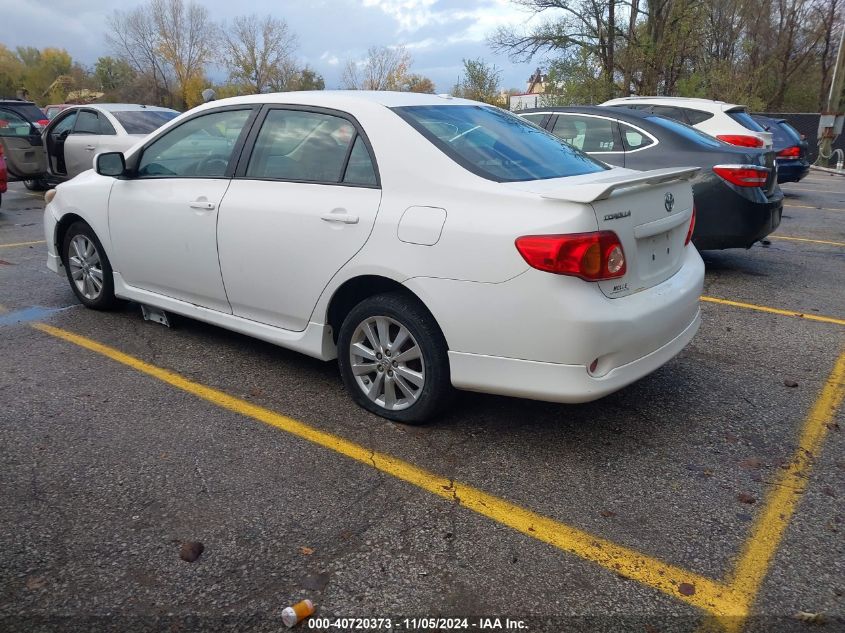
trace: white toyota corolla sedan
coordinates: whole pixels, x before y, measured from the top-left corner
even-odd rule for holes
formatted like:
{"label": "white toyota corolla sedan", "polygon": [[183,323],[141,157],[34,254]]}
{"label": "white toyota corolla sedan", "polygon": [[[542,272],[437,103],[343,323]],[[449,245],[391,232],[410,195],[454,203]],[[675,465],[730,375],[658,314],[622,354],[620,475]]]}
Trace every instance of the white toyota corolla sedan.
{"label": "white toyota corolla sedan", "polygon": [[325,360],[337,358],[345,386],[358,404],[386,418],[411,423],[427,420],[447,403],[454,388],[559,402],[584,402],[604,396],[654,371],[682,350],[697,331],[704,264],[690,240],[694,219],[689,167],[640,172],[605,166],[524,120],[495,107],[451,97],[408,93],[338,91],[254,95],[211,102],[183,114],[125,153],[98,154],[95,168],[47,193],[45,224],[49,269],[66,275],[76,296],[87,307],[106,310],[118,297],[214,324]]}

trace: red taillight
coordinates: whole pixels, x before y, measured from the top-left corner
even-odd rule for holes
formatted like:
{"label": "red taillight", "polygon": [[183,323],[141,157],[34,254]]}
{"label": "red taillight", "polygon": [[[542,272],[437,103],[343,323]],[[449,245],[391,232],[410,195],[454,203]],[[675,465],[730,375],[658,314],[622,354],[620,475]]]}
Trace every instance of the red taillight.
{"label": "red taillight", "polygon": [[767,168],[750,165],[718,165],[713,167],[713,171],[723,179],[737,186],[744,187],[760,187],[766,184],[769,172]]}
{"label": "red taillight", "polygon": [[777,157],[782,158],[800,158],[800,149],[798,146],[794,146],[782,150],[778,152]]}
{"label": "red taillight", "polygon": [[45,127],[50,123],[49,119],[41,119],[36,121],[36,124],[40,126],[41,127]]}
{"label": "red taillight", "polygon": [[591,281],[623,277],[627,271],[623,247],[617,235],[611,231],[598,232],[556,235],[523,236],[518,238],[515,243],[518,250],[527,263],[536,269],[557,274],[575,276]]}
{"label": "red taillight", "polygon": [[744,135],[718,135],[715,137],[729,144],[745,147],[759,148],[764,147],[764,141],[756,136]]}
{"label": "red taillight", "polygon": [[696,220],[696,209],[694,204],[692,208],[692,213],[688,230],[685,240],[685,246],[689,244],[692,238],[695,226]]}

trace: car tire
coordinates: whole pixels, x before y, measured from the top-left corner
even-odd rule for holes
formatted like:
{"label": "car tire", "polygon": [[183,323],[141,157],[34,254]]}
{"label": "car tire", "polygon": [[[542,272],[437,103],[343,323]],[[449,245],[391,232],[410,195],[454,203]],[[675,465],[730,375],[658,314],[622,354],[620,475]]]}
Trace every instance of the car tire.
{"label": "car tire", "polygon": [[23,183],[26,188],[31,191],[44,191],[48,188],[48,184],[45,178],[39,177],[40,178],[28,179],[23,180]]}
{"label": "car tire", "polygon": [[61,254],[64,267],[72,290],[82,304],[89,308],[97,310],[109,310],[117,303],[114,293],[114,282],[112,268],[102,245],[91,227],[86,222],[75,222],[68,229],[64,236]]}
{"label": "car tire", "polygon": [[338,363],[344,384],[354,401],[364,408],[382,417],[407,424],[421,424],[448,406],[455,392],[451,384],[446,341],[434,318],[417,299],[403,292],[392,292],[367,298],[354,307],[345,318],[338,334]]}

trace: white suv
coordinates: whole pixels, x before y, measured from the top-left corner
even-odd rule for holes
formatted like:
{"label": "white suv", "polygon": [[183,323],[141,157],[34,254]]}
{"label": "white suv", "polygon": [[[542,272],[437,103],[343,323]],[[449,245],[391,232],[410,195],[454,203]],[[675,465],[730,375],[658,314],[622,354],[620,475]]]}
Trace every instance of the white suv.
{"label": "white suv", "polygon": [[602,106],[623,107],[647,111],[673,119],[692,126],[729,144],[741,146],[772,149],[772,134],[764,130],[749,114],[746,106],[699,98],[669,97],[646,97],[632,96],[610,100],[601,104]]}

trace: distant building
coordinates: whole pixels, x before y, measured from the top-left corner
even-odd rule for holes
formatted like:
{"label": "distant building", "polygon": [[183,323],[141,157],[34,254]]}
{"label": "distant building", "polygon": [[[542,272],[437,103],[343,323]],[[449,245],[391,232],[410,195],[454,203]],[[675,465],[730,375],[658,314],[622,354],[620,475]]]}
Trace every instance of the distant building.
{"label": "distant building", "polygon": [[545,91],[546,87],[547,75],[542,73],[539,66],[528,79],[525,93],[511,96],[509,102],[509,108],[511,111],[539,107],[540,103],[540,97]]}

